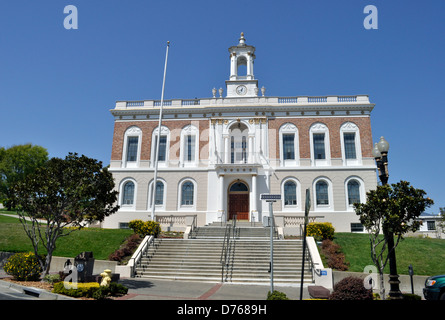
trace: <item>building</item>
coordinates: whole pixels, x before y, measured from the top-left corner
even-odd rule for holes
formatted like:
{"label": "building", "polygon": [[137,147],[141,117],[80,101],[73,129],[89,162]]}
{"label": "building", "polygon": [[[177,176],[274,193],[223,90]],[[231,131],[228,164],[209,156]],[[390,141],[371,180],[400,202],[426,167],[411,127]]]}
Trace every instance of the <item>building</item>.
{"label": "building", "polygon": [[238,44],[229,48],[230,64],[230,75],[224,90],[213,88],[211,98],[164,100],[162,126],[158,128],[160,100],[118,101],[111,111],[115,121],[110,170],[113,174],[119,193],[119,212],[107,218],[102,225],[107,228],[125,227],[132,219],[151,220],[151,196],[155,168],[154,153],[159,129],[160,139],[155,204],[155,219],[167,227],[183,229],[191,223],[202,225],[230,220],[236,214],[238,220],[261,222],[269,215],[269,205],[260,199],[261,193],[282,194],[282,199],[273,205],[275,224],[285,233],[297,233],[303,220],[305,205],[305,190],[309,188],[311,195],[311,219],[321,222],[332,222],[337,232],[362,231],[361,225],[351,205],[357,201],[365,201],[365,193],[377,186],[376,167],[371,152],[373,146],[370,119],[374,105],[366,95],[308,97],[304,96],[279,97],[267,96],[264,86],[260,88],[254,74],[255,47],[247,44],[242,33]]}
{"label": "building", "polygon": [[445,224],[441,213],[437,214],[422,213],[416,220],[421,222],[421,225],[418,231],[409,235],[416,236],[428,237],[435,238],[445,238]]}

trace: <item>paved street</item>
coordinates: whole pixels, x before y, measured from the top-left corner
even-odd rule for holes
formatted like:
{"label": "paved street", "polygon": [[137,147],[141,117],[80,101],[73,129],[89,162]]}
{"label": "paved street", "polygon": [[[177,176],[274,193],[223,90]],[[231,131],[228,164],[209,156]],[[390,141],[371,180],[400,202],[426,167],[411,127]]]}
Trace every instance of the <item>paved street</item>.
{"label": "paved street", "polygon": [[24,293],[23,292],[8,288],[7,289],[1,286],[0,287],[0,300],[38,300],[38,298],[36,297],[31,296]]}

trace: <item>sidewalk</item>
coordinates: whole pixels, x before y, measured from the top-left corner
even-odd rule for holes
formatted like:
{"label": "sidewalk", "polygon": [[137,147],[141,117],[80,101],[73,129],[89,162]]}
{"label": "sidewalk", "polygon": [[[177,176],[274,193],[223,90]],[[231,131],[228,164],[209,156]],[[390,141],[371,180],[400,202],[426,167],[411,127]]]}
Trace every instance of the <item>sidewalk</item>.
{"label": "sidewalk", "polygon": [[[196,282],[173,280],[166,280],[135,278],[125,278],[118,281],[129,289],[127,296],[120,298],[123,300],[266,300],[268,291],[270,291],[270,285],[244,284],[220,283],[212,283]],[[280,291],[285,293],[290,300],[300,300],[300,286],[280,286],[274,285],[274,290]],[[303,286],[303,299],[308,299],[309,297],[307,286]]]}

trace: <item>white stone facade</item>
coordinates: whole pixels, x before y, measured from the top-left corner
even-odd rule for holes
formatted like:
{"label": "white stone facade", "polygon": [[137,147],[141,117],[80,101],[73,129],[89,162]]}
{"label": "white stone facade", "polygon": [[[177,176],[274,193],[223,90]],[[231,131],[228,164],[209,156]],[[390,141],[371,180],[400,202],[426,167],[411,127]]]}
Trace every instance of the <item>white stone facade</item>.
{"label": "white stone facade", "polygon": [[[229,220],[237,212],[238,219],[259,222],[269,215],[269,205],[259,199],[261,193],[282,194],[282,200],[275,203],[273,208],[276,223],[286,233],[297,233],[304,214],[305,193],[308,188],[311,194],[311,217],[317,221],[331,221],[338,232],[360,231],[359,221],[352,209],[350,201],[365,201],[365,193],[377,186],[376,167],[371,152],[373,146],[370,121],[370,115],[374,106],[366,95],[308,97],[304,96],[282,97],[265,97],[265,88],[258,89],[258,81],[253,76],[254,47],[246,45],[242,34],[238,45],[230,48],[230,79],[226,81],[226,97],[221,89],[213,89],[211,98],[185,100],[177,99],[164,101],[161,131],[155,218],[171,229],[185,230],[185,225],[193,221],[198,225]],[[151,216],[151,200],[154,172],[154,145],[157,140],[160,102],[155,100],[139,101],[118,101],[111,112],[116,120],[110,169],[114,176],[119,195],[119,212],[107,218],[102,225],[107,228],[119,228],[134,219],[150,220]],[[238,74],[239,65],[246,65],[246,75]]]}

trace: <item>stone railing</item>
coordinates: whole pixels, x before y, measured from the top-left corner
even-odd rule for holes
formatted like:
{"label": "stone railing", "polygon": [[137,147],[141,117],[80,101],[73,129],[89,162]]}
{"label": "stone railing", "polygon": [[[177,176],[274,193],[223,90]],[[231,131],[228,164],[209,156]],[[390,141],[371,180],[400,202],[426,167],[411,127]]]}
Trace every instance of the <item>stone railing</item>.
{"label": "stone railing", "polygon": [[[274,217],[276,225],[277,231],[281,238],[284,237],[284,234],[292,235],[297,236],[303,236],[304,219],[305,219],[304,215],[299,216],[293,215],[287,215],[283,213],[277,213]],[[319,219],[323,219],[325,216],[308,216],[308,223],[315,222],[319,221]]]}
{"label": "stone railing", "polygon": [[156,222],[160,223],[161,227],[162,230],[171,231],[184,231],[189,227],[193,227],[193,225],[196,225],[196,215],[159,215],[157,214],[155,218]]}
{"label": "stone railing", "polygon": [[[283,227],[299,227],[300,225],[304,225],[304,216],[284,216],[283,223]],[[322,218],[319,216],[309,216],[308,218],[308,222],[311,223],[316,222],[317,218]]]}
{"label": "stone railing", "polygon": [[[369,97],[366,95],[353,95],[351,96],[311,96],[281,97],[233,97],[229,98],[225,97],[221,97],[196,99],[172,99],[163,101],[163,106],[168,107],[175,107],[206,106],[220,106],[237,104],[274,105],[290,104],[299,105],[311,105],[318,104],[322,105],[351,104],[370,104]],[[147,108],[157,108],[161,106],[161,100],[141,100],[139,101],[116,101],[116,109]]]}

